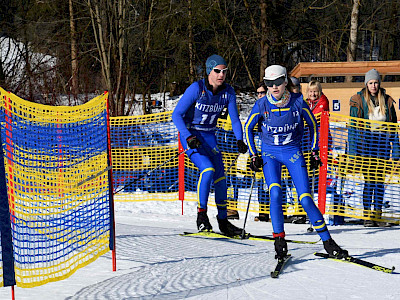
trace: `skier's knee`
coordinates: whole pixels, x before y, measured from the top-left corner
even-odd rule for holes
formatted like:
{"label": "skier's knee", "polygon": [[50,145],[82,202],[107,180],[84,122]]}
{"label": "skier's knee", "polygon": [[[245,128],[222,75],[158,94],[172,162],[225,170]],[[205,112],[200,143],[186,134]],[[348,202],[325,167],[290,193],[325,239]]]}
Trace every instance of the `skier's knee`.
{"label": "skier's knee", "polygon": [[225,185],[226,187],[226,178],[227,177],[223,176],[219,178],[214,181],[214,186],[220,186]]}
{"label": "skier's knee", "polygon": [[315,206],[315,204],[312,199],[310,194],[309,193],[305,193],[301,195],[300,196],[300,202],[304,210],[307,211],[310,209],[312,209],[313,206]]}
{"label": "skier's knee", "polygon": [[278,184],[272,184],[269,188],[270,198],[273,199],[281,199],[282,197],[282,190],[280,185]]}
{"label": "skier's knee", "polygon": [[199,181],[203,182],[204,181],[210,183],[211,183],[212,180],[215,172],[215,169],[210,167],[203,170],[200,174],[200,176]]}

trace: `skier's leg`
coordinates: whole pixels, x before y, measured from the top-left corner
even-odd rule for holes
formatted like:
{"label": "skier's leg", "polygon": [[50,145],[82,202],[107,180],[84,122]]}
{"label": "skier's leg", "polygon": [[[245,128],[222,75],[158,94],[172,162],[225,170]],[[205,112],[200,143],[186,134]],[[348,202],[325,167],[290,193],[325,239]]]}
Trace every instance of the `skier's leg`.
{"label": "skier's leg", "polygon": [[269,188],[270,210],[270,215],[273,228],[273,232],[277,234],[284,232],[284,218],[282,204],[282,198],[281,173],[281,169],[282,164],[273,158],[263,154],[263,159],[264,165],[263,170],[264,176],[266,183]]}
{"label": "skier's leg", "polygon": [[329,240],[330,236],[327,226],[321,213],[314,203],[311,193],[306,163],[303,154],[297,160],[290,159],[286,161],[286,165],[292,178],[301,204],[303,208],[306,212],[314,228],[320,236],[323,241]]}
{"label": "skier's leg", "polygon": [[[226,219],[227,215],[227,187],[226,178],[224,170],[224,166],[221,153],[219,153],[212,157],[213,165],[215,166],[215,170],[213,178],[214,182],[215,194],[215,202],[217,206],[218,212],[218,219]],[[236,200],[238,199],[233,199]]]}
{"label": "skier's leg", "polygon": [[321,238],[323,242],[325,250],[331,255],[341,258],[348,256],[348,252],[339,247],[331,237],[326,224],[322,215],[312,199],[308,176],[307,167],[303,154],[300,157],[286,161],[286,165],[293,180],[301,205],[306,212],[313,226]]}
{"label": "skier's leg", "polygon": [[[202,146],[196,149],[189,149],[186,153],[190,159],[199,170],[200,174],[198,181],[197,188],[198,213],[197,218],[197,226],[199,230],[204,231],[208,231],[213,229],[209,221],[207,214],[207,207],[209,194],[212,180],[214,176],[215,170],[213,163],[208,150],[209,147],[202,136],[198,135],[199,138],[202,142]],[[187,148],[187,144],[185,139],[181,138],[181,142],[184,148]]]}

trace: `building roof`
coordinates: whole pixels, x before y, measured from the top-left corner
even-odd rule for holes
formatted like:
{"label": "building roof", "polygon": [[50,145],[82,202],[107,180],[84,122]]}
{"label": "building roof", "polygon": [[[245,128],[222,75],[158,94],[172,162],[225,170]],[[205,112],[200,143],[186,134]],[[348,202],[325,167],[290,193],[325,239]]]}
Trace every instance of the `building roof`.
{"label": "building roof", "polygon": [[344,62],[301,62],[290,72],[290,76],[293,76],[298,78],[303,77],[308,77],[312,76],[316,77],[333,76],[363,76],[367,72],[373,68],[375,68],[382,75],[400,75],[400,61],[399,60],[395,61],[366,61]]}

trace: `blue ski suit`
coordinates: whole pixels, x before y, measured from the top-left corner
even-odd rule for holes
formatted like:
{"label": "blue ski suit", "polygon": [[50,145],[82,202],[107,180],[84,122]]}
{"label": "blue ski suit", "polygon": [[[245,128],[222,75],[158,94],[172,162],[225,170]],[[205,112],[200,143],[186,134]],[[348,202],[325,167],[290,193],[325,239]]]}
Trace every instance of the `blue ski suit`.
{"label": "blue ski suit", "polygon": [[280,108],[269,102],[266,96],[258,100],[255,104],[248,119],[245,124],[244,132],[246,141],[251,155],[256,155],[257,151],[255,146],[253,129],[257,123],[261,122],[261,128],[260,137],[262,141],[261,147],[263,163],[263,173],[270,192],[270,213],[274,234],[279,234],[284,232],[284,219],[282,205],[282,196],[281,175],[282,165],[286,166],[296,188],[300,203],[308,215],[311,222],[323,241],[328,240],[330,235],[321,213],[313,201],[310,189],[307,167],[301,148],[301,143],[304,131],[304,119],[310,129],[312,139],[311,146],[311,150],[318,150],[318,133],[316,120],[308,105],[304,100],[301,94],[291,93],[288,105]]}
{"label": "blue ski suit", "polygon": [[237,140],[243,140],[243,135],[242,126],[239,117],[236,102],[236,97],[234,89],[229,85],[224,83],[214,95],[211,87],[204,79],[193,83],[189,86],[179,101],[172,114],[172,119],[180,134],[180,140],[184,149],[188,148],[186,139],[191,135],[195,135],[202,143],[200,147],[196,149],[190,149],[186,152],[189,158],[199,170],[200,174],[197,186],[198,207],[202,209],[207,209],[208,198],[212,182],[214,183],[215,193],[215,200],[218,210],[218,219],[226,219],[227,215],[227,185],[221,151],[219,150],[215,134],[217,121],[224,107],[227,107],[232,123],[232,127]]}

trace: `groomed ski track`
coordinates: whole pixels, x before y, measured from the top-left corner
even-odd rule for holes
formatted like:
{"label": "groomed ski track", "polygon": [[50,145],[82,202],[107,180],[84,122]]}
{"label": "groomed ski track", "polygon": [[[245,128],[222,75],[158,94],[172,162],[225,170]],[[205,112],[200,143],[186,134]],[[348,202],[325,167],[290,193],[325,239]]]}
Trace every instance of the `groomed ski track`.
{"label": "groomed ski track", "polygon": [[[400,274],[396,273],[400,266],[400,225],[389,229],[365,228],[359,225],[329,226],[330,230],[337,243],[347,249],[354,256],[383,265],[393,265],[398,268],[392,275],[348,264],[343,264],[314,257],[314,252],[323,252],[322,242],[313,245],[307,244],[289,244],[289,251],[293,256],[278,279],[271,278],[270,274],[276,263],[274,257],[273,242],[244,240],[219,240],[182,237],[179,233],[195,230],[195,208],[192,203],[185,207],[185,216],[180,214],[179,205],[173,204],[148,202],[150,203],[117,203],[116,227],[117,259],[117,272],[112,272],[111,253],[106,254],[65,280],[30,289],[16,288],[16,299],[54,299],[237,299],[400,299]],[[307,240],[317,240],[317,233],[306,233],[309,224],[285,224],[287,238]],[[250,214],[245,228],[253,234],[272,234],[271,222],[253,222],[254,214]],[[10,288],[0,288],[0,299],[10,299]],[[211,224],[218,229],[214,210],[209,210]],[[238,226],[243,226],[243,219],[232,222]]]}

